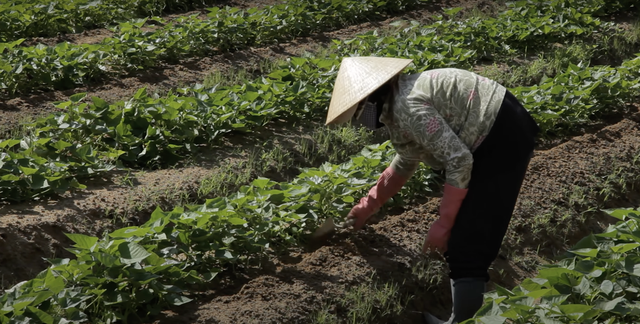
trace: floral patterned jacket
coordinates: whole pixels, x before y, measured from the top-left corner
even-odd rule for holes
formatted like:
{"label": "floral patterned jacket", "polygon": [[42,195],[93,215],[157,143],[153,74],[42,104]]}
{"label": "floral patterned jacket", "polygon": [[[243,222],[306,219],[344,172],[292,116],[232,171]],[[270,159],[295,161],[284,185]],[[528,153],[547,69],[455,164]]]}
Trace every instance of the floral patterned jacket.
{"label": "floral patterned jacket", "polygon": [[392,143],[397,153],[391,165],[393,170],[406,177],[411,177],[421,162],[437,170],[446,170],[446,183],[459,188],[467,188],[471,175],[473,160],[472,154],[489,132],[495,120],[506,92],[506,88],[496,82],[469,71],[451,68],[443,68],[410,75],[400,75],[398,93],[395,93],[392,109],[385,105],[380,121],[386,125],[389,131]]}

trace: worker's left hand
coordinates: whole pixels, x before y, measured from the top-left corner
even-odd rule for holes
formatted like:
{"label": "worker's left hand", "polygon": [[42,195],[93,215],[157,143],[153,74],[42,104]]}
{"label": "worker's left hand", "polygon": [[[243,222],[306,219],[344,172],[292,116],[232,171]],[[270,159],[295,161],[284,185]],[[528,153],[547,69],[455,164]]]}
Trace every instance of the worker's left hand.
{"label": "worker's left hand", "polygon": [[422,252],[425,253],[437,251],[438,252],[443,253],[447,251],[447,246],[448,242],[451,232],[451,228],[441,217],[439,219],[433,222],[427,234],[427,236],[424,242]]}
{"label": "worker's left hand", "polygon": [[468,189],[464,188],[458,188],[448,184],[445,184],[444,189],[444,194],[441,203],[439,212],[440,216],[437,220],[433,222],[429,230],[423,246],[423,253],[432,252],[438,252],[443,253],[447,251],[448,247],[447,247],[450,235],[462,203],[467,194]]}

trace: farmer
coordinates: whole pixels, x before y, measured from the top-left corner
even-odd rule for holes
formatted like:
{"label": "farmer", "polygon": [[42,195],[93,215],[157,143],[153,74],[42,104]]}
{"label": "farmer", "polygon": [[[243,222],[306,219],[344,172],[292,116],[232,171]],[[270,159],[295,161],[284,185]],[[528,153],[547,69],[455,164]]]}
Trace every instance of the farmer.
{"label": "farmer", "polygon": [[489,279],[488,269],[497,256],[512,215],[529,162],[533,155],[535,140],[539,128],[528,112],[504,86],[469,71],[451,68],[435,69],[416,74],[401,73],[413,60],[406,59],[371,57],[351,57],[343,59],[335,83],[326,121],[327,125],[357,122],[373,130],[386,126],[397,155],[370,190],[349,213],[348,218],[354,219],[354,230],[360,230],[372,215],[403,187],[422,161],[433,169],[445,171],[446,181],[439,209],[439,218],[430,226],[421,251],[437,251],[442,252],[449,265],[453,304],[452,316],[445,322],[428,313],[423,313],[426,323],[458,323],[472,317],[482,305],[485,286]]}

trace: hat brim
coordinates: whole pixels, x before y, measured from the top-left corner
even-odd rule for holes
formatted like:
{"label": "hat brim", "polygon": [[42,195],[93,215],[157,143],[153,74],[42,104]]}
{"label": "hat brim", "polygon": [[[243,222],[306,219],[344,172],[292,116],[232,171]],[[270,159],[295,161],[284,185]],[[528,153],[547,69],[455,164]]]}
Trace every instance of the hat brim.
{"label": "hat brim", "polygon": [[349,57],[343,59],[335,82],[331,100],[327,114],[326,125],[346,123],[352,118],[357,108],[357,104],[398,74],[413,61],[410,59],[404,59],[380,57]]}

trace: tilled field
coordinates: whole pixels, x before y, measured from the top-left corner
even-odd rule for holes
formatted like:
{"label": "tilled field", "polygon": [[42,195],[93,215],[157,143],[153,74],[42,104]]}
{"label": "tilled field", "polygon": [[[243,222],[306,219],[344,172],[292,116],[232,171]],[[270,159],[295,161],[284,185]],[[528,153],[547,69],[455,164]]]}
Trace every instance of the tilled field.
{"label": "tilled field", "polygon": [[[154,323],[308,323],[314,314],[353,287],[368,282],[397,284],[402,295],[408,297],[408,305],[400,317],[385,319],[388,323],[419,322],[419,311],[430,310],[441,317],[448,314],[450,298],[445,268],[430,268],[424,264],[442,265],[440,261],[427,259],[418,252],[429,225],[437,217],[438,198],[431,198],[390,215],[359,233],[342,232],[318,249],[296,248],[283,255],[267,260],[258,268],[239,269],[222,277],[221,287],[201,293],[197,301],[163,313]],[[564,138],[561,144],[547,145],[538,149],[531,163],[504,248],[492,271],[493,282],[511,288],[521,280],[534,274],[536,264],[552,259],[591,230],[600,230],[613,220],[590,208],[637,206],[640,202],[637,158],[640,154],[640,114],[636,106],[631,106],[627,112],[597,124],[572,137]],[[121,172],[114,172],[90,182],[87,189],[48,201],[0,205],[0,270],[3,288],[33,277],[48,265],[44,258],[70,256],[65,249],[70,243],[63,233],[79,233],[98,236],[107,231],[127,225],[142,223],[157,206],[167,209],[188,199],[197,189],[200,180],[213,172],[224,162],[243,161],[246,157],[234,153],[239,146],[260,147],[265,140],[275,138],[284,141],[308,134],[304,127],[288,128],[280,123],[271,123],[263,131],[250,136],[232,135],[221,145],[208,151],[189,166],[173,169],[140,172],[132,176]],[[262,59],[286,58],[327,44],[333,39],[346,39],[399,18],[425,20],[444,7],[459,6],[485,9],[493,5],[488,1],[443,1],[419,10],[382,21],[366,23],[265,48],[256,48],[160,66],[156,69],[77,89],[27,95],[1,102],[0,130],[13,129],[21,120],[54,111],[53,101],[64,100],[81,91],[110,101],[125,100],[141,87],[160,93],[179,86],[200,82],[214,71],[233,71],[240,67],[252,71]],[[109,35],[108,31],[96,30],[80,36],[70,36],[66,40],[76,42],[94,42]],[[228,5],[240,7],[269,4],[276,1],[229,1]],[[333,305],[328,308],[332,314],[345,314],[346,308]],[[38,42],[54,43],[62,39],[44,40]]]}
{"label": "tilled field", "polygon": [[[249,142],[249,146],[259,147],[275,133],[284,138],[296,137],[305,132],[271,124],[259,135],[233,136],[198,160],[193,166],[177,169],[143,172],[135,176],[136,186],[121,186],[125,174],[116,172],[90,182],[86,190],[67,195],[61,199],[20,204],[0,205],[0,233],[7,245],[6,253],[0,254],[0,266],[4,279],[3,286],[8,286],[16,282],[30,278],[47,265],[41,258],[62,255],[69,242],[62,233],[67,232],[97,235],[112,228],[124,218],[128,222],[137,223],[153,211],[157,203],[166,208],[172,207],[177,198],[171,193],[192,192],[200,179],[215,170],[215,166],[234,158],[233,151]],[[40,116],[57,110],[52,102],[67,100],[74,94],[87,91],[87,97],[96,96],[110,102],[125,100],[133,95],[139,88],[146,87],[149,93],[162,93],[179,86],[201,82],[208,75],[216,71],[231,72],[240,68],[251,70],[263,59],[280,59],[298,55],[307,50],[328,44],[333,39],[344,39],[386,24],[397,19],[427,19],[440,10],[442,6],[486,7],[490,5],[471,1],[447,1],[438,5],[431,4],[420,10],[395,17],[390,17],[385,21],[366,23],[265,48],[253,48],[241,51],[186,61],[176,65],[166,65],[131,76],[66,91],[56,91],[27,95],[0,102],[0,130],[14,128],[23,120]],[[278,1],[230,1],[227,5],[242,8],[273,3]],[[92,30],[85,33],[107,38],[108,30]],[[50,43],[46,40],[39,39],[40,43]]]}
{"label": "tilled field", "polygon": [[[420,257],[421,244],[430,224],[437,216],[439,198],[433,198],[420,205],[412,206],[402,213],[390,216],[358,233],[342,232],[324,246],[314,251],[292,251],[290,255],[265,264],[263,269],[240,274],[226,288],[205,293],[198,302],[166,313],[166,317],[153,323],[308,323],[310,314],[326,302],[341,297],[349,288],[369,281],[373,276],[382,283],[399,283],[402,293],[412,297],[402,317],[389,319],[387,323],[420,323],[420,311],[429,310],[443,317],[449,314],[450,298],[448,282],[441,282],[437,291],[431,290],[433,277],[423,278],[414,270],[422,262],[438,262]],[[491,272],[493,282],[510,289],[523,279],[535,274],[534,263],[550,259],[591,231],[601,231],[613,219],[595,212],[586,212],[589,204],[597,205],[598,193],[603,189],[620,190],[607,183],[593,179],[605,179],[619,168],[625,168],[625,176],[633,176],[639,167],[634,160],[640,153],[640,114],[636,110],[611,125],[571,139],[564,143],[549,149],[536,151],[522,189],[511,226],[500,257],[495,263]],[[606,203],[618,207],[639,205],[640,201],[637,189]],[[551,214],[549,227],[541,233],[536,233],[536,215]],[[640,184],[637,177],[622,179],[629,188]],[[577,186],[585,195],[582,201],[572,200]],[[581,215],[586,215],[587,223],[580,220]],[[348,311],[337,306],[336,312]],[[553,227],[561,228],[556,232],[550,232]],[[514,253],[522,257],[513,258]]]}
{"label": "tilled field", "polygon": [[[276,60],[298,55],[307,50],[325,46],[333,39],[343,39],[350,38],[357,34],[383,26],[394,20],[407,19],[422,21],[429,19],[433,14],[441,12],[442,8],[454,6],[485,9],[494,7],[490,1],[475,1],[458,0],[454,1],[441,1],[424,5],[422,9],[387,18],[386,20],[369,22],[319,34],[308,37],[297,38],[289,42],[261,48],[254,48],[182,61],[178,64],[164,63],[153,69],[137,72],[103,82],[63,91],[41,92],[12,98],[0,103],[0,133],[14,127],[24,120],[36,117],[57,110],[52,102],[69,100],[70,95],[86,91],[88,97],[96,96],[110,102],[124,100],[130,97],[140,88],[146,87],[149,93],[164,93],[169,90],[178,87],[202,82],[205,77],[215,72],[229,73],[241,68],[251,72],[257,70],[259,62],[266,60]],[[74,43],[97,43],[103,38],[111,36],[111,31],[104,29],[88,30],[76,36],[70,35],[62,39],[35,39],[28,42],[52,45],[62,40]],[[242,8],[271,4],[279,1],[230,1],[227,5]]]}

